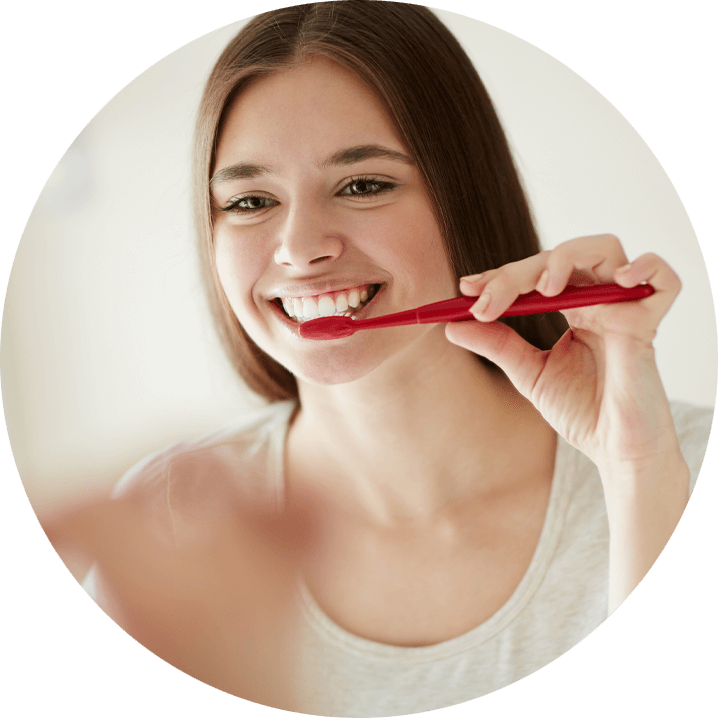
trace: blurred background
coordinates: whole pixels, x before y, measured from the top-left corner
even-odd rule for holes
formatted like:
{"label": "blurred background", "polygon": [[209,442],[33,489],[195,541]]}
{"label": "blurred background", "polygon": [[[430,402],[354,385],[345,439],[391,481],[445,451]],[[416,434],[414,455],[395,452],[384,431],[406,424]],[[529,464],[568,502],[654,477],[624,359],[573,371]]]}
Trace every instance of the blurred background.
{"label": "blurred background", "polygon": [[[10,276],[2,330],[2,391],[9,436],[18,468],[33,507],[40,514],[89,491],[109,491],[121,474],[146,455],[176,441],[198,437],[262,405],[246,391],[230,369],[215,338],[200,285],[190,214],[190,145],[195,112],[207,74],[225,44],[241,26],[241,22],[202,37],[151,67],[108,103],[77,138],[47,182],[27,224]],[[598,92],[558,61],[510,34],[468,18],[438,10],[438,14],[469,52],[498,108],[522,173],[545,248],[580,235],[610,232],[621,237],[630,259],[647,250],[660,254],[677,270],[685,288],[663,324],[656,343],[659,366],[670,397],[713,406],[716,388],[716,323],[707,273],[692,226],[675,191],[655,157],[626,120]]]}

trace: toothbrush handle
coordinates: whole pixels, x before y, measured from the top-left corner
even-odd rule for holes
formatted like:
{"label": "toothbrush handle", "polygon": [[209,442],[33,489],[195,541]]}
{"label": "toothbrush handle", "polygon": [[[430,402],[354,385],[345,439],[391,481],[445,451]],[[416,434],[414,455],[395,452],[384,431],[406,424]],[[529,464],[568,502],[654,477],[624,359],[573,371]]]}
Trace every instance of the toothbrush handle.
{"label": "toothbrush handle", "polygon": [[[630,288],[624,288],[614,283],[604,285],[570,286],[558,295],[551,297],[546,297],[535,291],[519,296],[501,316],[505,317],[512,316],[535,314],[593,305],[623,302],[645,298],[653,294],[655,290],[650,284],[643,284]],[[416,323],[436,323],[466,320],[474,318],[468,309],[477,301],[477,297],[463,296],[427,305],[416,310]]]}
{"label": "toothbrush handle", "polygon": [[629,288],[624,288],[614,283],[604,285],[570,286],[557,296],[547,298],[535,291],[519,297],[501,316],[514,316],[548,312],[585,306],[633,301],[651,296],[655,291],[654,287],[648,283]]}

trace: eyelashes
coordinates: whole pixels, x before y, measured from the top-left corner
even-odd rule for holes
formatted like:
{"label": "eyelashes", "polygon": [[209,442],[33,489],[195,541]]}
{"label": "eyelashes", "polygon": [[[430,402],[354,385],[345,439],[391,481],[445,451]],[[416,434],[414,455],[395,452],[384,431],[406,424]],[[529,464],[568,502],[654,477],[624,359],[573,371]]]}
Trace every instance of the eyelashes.
{"label": "eyelashes", "polygon": [[259,195],[246,195],[234,198],[224,207],[222,207],[222,211],[238,214],[250,214],[259,211],[268,207],[277,205],[279,203],[270,198]]}
{"label": "eyelashes", "polygon": [[[352,177],[341,189],[336,196],[350,197],[354,200],[374,200],[380,195],[396,188],[397,184],[369,176]],[[279,204],[279,202],[267,196],[255,194],[245,194],[231,199],[227,205],[221,208],[222,211],[241,215],[250,215]]]}
{"label": "eyelashes", "polygon": [[397,185],[393,183],[384,181],[373,177],[358,177],[350,180],[342,189],[338,194],[341,196],[364,197],[372,197],[395,188]]}

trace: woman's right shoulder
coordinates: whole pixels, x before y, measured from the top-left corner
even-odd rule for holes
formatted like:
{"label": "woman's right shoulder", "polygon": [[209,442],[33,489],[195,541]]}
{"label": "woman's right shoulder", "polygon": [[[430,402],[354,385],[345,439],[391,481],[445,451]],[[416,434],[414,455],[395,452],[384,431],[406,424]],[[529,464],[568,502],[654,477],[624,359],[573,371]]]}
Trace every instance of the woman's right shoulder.
{"label": "woman's right shoulder", "polygon": [[178,531],[210,519],[226,504],[230,497],[243,499],[253,504],[268,504],[281,505],[283,488],[283,449],[286,430],[295,407],[293,403],[281,402],[249,415],[236,424],[191,441],[182,441],[146,457],[127,472],[115,487],[113,497],[139,503],[152,523],[171,538],[178,539]]}

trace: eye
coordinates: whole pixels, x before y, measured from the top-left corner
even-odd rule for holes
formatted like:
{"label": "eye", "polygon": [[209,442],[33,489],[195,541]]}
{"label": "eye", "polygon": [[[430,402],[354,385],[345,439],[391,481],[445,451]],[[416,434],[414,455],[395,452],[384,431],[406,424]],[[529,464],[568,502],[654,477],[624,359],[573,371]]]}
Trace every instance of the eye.
{"label": "eye", "polygon": [[359,177],[350,180],[338,193],[340,196],[367,197],[375,196],[379,194],[393,189],[398,185],[371,177]]}
{"label": "eye", "polygon": [[240,214],[248,214],[262,210],[276,205],[279,203],[268,197],[256,195],[246,195],[233,198],[226,206],[222,208],[222,211],[230,212]]}

